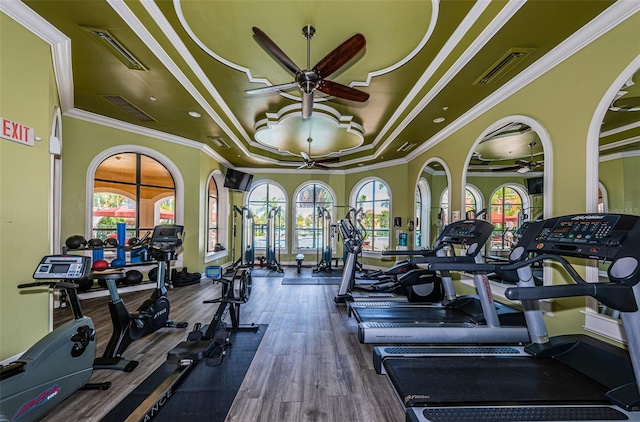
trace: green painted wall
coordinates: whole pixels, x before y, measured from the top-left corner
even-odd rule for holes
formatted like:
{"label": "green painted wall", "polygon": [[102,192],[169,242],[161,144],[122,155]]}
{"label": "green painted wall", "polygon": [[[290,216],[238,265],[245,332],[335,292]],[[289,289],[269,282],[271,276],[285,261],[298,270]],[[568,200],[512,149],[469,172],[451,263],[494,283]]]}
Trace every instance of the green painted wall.
{"label": "green painted wall", "polygon": [[[337,203],[346,204],[353,187],[364,177],[379,177],[389,185],[392,193],[392,216],[402,217],[404,224],[414,211],[413,197],[417,179],[427,160],[438,157],[446,162],[451,174],[451,210],[460,210],[462,176],[467,152],[479,136],[493,123],[507,116],[518,114],[537,120],[551,136],[553,160],[553,189],[551,195],[554,215],[584,211],[585,207],[586,142],[588,129],[599,101],[613,82],[638,53],[637,30],[640,25],[640,14],[636,14],[590,45],[496,106],[486,111],[447,138],[407,164],[347,174],[256,174],[254,180],[271,179],[283,186],[290,200],[296,188],[306,181],[317,180],[325,181],[335,190]],[[45,141],[31,149],[4,140],[0,145],[0,185],[2,189],[0,240],[0,360],[25,349],[46,331],[48,315],[47,295],[18,295],[14,285],[30,279],[33,266],[48,250],[48,215],[49,157]],[[85,230],[87,168],[92,159],[104,149],[120,145],[139,145],[152,148],[170,158],[180,171],[184,180],[184,222],[187,234],[184,259],[190,270],[202,270],[204,263],[203,245],[204,197],[207,175],[220,165],[200,150],[67,117],[63,119],[63,195],[62,238]],[[49,46],[0,13],[0,45],[3,58],[13,58],[0,61],[0,115],[34,127],[38,136],[48,137],[55,100]],[[581,331],[583,299],[557,300],[554,317],[548,320],[551,334]],[[438,199],[443,187],[432,181],[432,198]],[[242,205],[243,195],[233,194],[233,204]],[[385,265],[389,262],[369,259],[365,263]],[[22,176],[16,184],[17,175]]]}
{"label": "green painted wall", "polygon": [[54,107],[57,103],[55,87],[49,45],[44,42],[7,16],[0,12],[0,49],[2,56],[0,63],[0,116],[33,128],[36,135],[44,139],[31,147],[0,138],[0,361],[23,351],[49,331],[49,295],[46,289],[17,290],[17,284],[33,281],[31,277],[40,259],[49,252],[49,208],[50,158],[48,144]]}
{"label": "green painted wall", "polygon": [[[524,115],[536,120],[547,130],[552,142],[553,165],[552,214],[557,215],[583,212],[586,206],[585,177],[589,170],[586,165],[586,153],[588,130],[599,103],[614,81],[636,57],[638,53],[637,29],[640,25],[640,16],[636,14],[584,49],[578,52],[521,90],[485,112],[440,143],[414,160],[410,165],[409,178],[415,180],[427,160],[435,156],[442,158],[451,170],[452,184],[452,210],[461,209],[460,202],[463,170],[467,154],[460,151],[470,150],[473,144],[490,125],[503,118],[513,115]],[[548,321],[551,334],[582,331],[583,318],[578,312],[584,308],[584,299],[562,299],[556,301],[555,316]]]}

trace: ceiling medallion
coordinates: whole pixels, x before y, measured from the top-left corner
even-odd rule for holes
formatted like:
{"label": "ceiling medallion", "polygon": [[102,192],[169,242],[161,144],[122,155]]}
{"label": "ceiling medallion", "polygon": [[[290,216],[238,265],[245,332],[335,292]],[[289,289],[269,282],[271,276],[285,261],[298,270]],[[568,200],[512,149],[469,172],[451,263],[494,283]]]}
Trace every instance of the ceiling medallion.
{"label": "ceiling medallion", "polygon": [[364,127],[359,123],[354,121],[354,116],[342,115],[335,109],[323,103],[314,105],[314,112],[312,116],[306,119],[301,118],[301,103],[285,106],[276,113],[265,113],[265,118],[256,122],[254,126],[256,141],[262,145],[297,156],[308,151],[308,138],[313,138],[314,142],[313,152],[315,157],[324,157],[330,155],[335,155],[361,146],[364,141]]}

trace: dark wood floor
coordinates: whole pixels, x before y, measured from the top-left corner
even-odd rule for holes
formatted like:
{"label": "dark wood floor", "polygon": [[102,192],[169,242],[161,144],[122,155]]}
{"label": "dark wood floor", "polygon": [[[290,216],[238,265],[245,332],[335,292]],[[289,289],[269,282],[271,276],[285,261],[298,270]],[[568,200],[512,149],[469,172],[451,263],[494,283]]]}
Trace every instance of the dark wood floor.
{"label": "dark wood floor", "polygon": [[[237,422],[260,421],[354,421],[385,422],[404,421],[404,410],[388,380],[374,372],[372,365],[372,346],[359,344],[357,337],[357,323],[346,315],[346,307],[332,302],[338,285],[281,285],[281,278],[254,278],[251,299],[241,309],[242,323],[269,324],[267,331],[231,408],[226,420]],[[138,367],[132,374],[102,370],[94,372],[91,382],[112,381],[112,388],[107,391],[78,391],[46,417],[45,421],[99,421],[143,380],[164,362],[167,351],[186,337],[187,331],[164,328],[131,344],[125,354],[126,358],[141,361]],[[209,282],[170,290],[171,319],[182,321],[208,323],[216,306],[201,302],[219,296],[220,287]],[[101,355],[112,332],[106,298],[82,300],[83,311],[94,320],[97,332],[97,355]],[[122,294],[131,312],[148,296],[149,291]],[[54,319],[57,324],[71,317],[71,310],[55,310]],[[287,277],[294,276],[295,269],[287,267]]]}

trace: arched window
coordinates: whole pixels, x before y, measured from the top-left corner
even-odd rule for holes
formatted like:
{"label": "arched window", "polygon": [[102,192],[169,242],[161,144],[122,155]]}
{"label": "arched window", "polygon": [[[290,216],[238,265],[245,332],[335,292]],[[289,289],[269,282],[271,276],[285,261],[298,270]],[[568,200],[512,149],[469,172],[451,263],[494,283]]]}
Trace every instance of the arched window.
{"label": "arched window", "polygon": [[415,247],[418,248],[422,247],[422,234],[420,226],[422,221],[423,205],[422,193],[421,195],[420,187],[418,186],[415,193],[415,236]]}
{"label": "arched window", "polygon": [[300,187],[295,197],[295,231],[294,244],[296,248],[303,249],[314,249],[322,247],[323,233],[323,218],[327,215],[332,218],[334,214],[334,196],[327,186],[317,183],[310,183]]}
{"label": "arched window", "polygon": [[[483,204],[482,197],[478,189],[471,185],[467,185],[465,195],[465,213],[470,212],[479,212]],[[447,226],[446,216],[450,215],[449,214],[449,199],[448,188],[445,188],[442,193],[440,203],[440,207],[442,210],[442,214],[441,219],[443,220],[442,224]]]}
{"label": "arched window", "polygon": [[92,218],[92,236],[104,239],[115,236],[118,223],[126,223],[126,237],[140,237],[160,224],[175,224],[176,186],[174,178],[165,165],[153,158],[140,152],[122,152],[109,156],[98,164],[94,174]]}
{"label": "arched window", "polygon": [[374,179],[365,182],[357,188],[355,199],[355,207],[363,209],[364,217],[361,223],[366,231],[366,237],[363,244],[363,251],[368,251],[379,252],[389,249],[390,241],[390,192],[388,187],[382,180]]}
{"label": "arched window", "polygon": [[284,190],[271,182],[254,183],[248,197],[247,205],[254,218],[255,227],[254,238],[254,249],[266,249],[267,226],[269,213],[274,207],[280,207],[280,218],[276,218],[274,222],[280,226],[274,227],[275,233],[279,234],[277,241],[279,247],[286,248],[286,240],[287,236],[286,229],[286,224],[287,218],[286,214],[287,206],[286,196]]}
{"label": "arched window", "polygon": [[219,209],[218,198],[218,190],[216,182],[213,176],[210,176],[207,191],[207,245],[206,252],[210,253],[219,251],[218,213]]}
{"label": "arched window", "polygon": [[491,241],[491,250],[508,250],[512,248],[513,244],[513,237],[517,229],[525,209],[527,208],[523,198],[527,197],[524,188],[511,185],[502,185],[495,190],[491,197],[490,204],[490,216],[489,220],[495,227]]}

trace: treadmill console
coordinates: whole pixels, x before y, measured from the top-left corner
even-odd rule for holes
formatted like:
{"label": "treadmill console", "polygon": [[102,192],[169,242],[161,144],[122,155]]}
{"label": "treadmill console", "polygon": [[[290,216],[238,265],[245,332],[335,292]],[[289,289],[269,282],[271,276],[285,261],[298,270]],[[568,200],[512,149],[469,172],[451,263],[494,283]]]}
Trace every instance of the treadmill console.
{"label": "treadmill console", "polygon": [[151,246],[163,250],[170,250],[179,247],[182,243],[183,226],[177,225],[161,225],[155,227],[151,239]]}
{"label": "treadmill console", "polygon": [[614,258],[625,242],[639,220],[638,216],[619,214],[577,214],[544,220],[541,224],[531,226],[538,231],[532,241],[526,246],[530,252],[545,253],[596,259],[610,260]]}
{"label": "treadmill console", "polygon": [[439,238],[439,242],[462,245],[470,245],[477,243],[481,246],[485,244],[493,232],[495,226],[483,220],[461,220],[447,225]]}
{"label": "treadmill console", "polygon": [[33,279],[62,280],[76,280],[85,278],[89,275],[91,268],[91,258],[87,256],[65,255],[52,255],[44,257],[38,265],[33,275]]}

